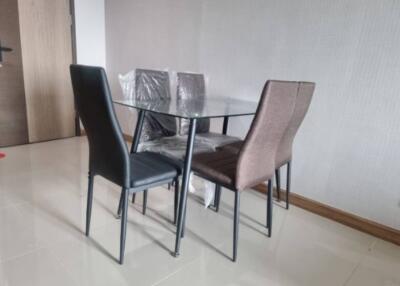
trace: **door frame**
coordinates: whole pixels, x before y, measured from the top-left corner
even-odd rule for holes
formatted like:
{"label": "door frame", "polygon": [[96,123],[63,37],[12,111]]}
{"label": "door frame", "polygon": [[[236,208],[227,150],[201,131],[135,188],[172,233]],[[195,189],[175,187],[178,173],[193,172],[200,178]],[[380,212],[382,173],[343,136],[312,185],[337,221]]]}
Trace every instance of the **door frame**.
{"label": "door frame", "polygon": [[[76,29],[75,8],[75,0],[69,0],[70,4],[71,25],[71,34],[72,54],[73,64],[77,64],[77,57],[76,36]],[[75,136],[81,136],[81,132],[79,115],[75,106]],[[75,98],[74,101],[75,103]]]}

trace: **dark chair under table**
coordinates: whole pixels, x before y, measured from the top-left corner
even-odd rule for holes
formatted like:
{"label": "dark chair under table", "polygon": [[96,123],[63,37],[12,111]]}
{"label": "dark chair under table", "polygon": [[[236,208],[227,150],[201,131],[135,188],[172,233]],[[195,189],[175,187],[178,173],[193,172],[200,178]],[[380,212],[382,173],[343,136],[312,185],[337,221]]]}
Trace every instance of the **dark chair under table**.
{"label": "dark chair under table", "polygon": [[275,159],[279,144],[291,118],[293,111],[298,88],[298,82],[274,81],[267,81],[263,90],[256,114],[239,153],[235,153],[224,150],[218,150],[214,152],[194,155],[192,163],[192,168],[197,175],[229,189],[235,192],[234,215],[233,262],[237,260],[237,246],[239,219],[239,196],[240,192],[257,185],[268,180],[267,219],[268,236],[272,235],[272,183],[275,167]]}
{"label": "dark chair under table", "polygon": [[128,200],[129,193],[135,193],[178,180],[179,168],[169,163],[169,159],[159,154],[148,152],[130,154],[125,143],[114,109],[106,74],[103,68],[78,65],[71,65],[70,70],[76,107],[86,132],[89,143],[89,176],[86,223],[86,235],[89,235],[92,204],[93,198],[93,184],[95,175],[99,175],[122,187],[123,198],[122,203],[122,211],[120,245],[120,256],[119,261],[122,265],[124,258],[127,220]]}
{"label": "dark chair under table", "polygon": [[[278,199],[280,199],[280,192],[281,188],[280,179],[280,168],[286,165],[287,174],[286,179],[286,209],[289,209],[289,197],[291,185],[292,150],[293,142],[296,134],[309,108],[315,87],[315,83],[309,82],[299,82],[299,89],[296,98],[295,107],[288,126],[285,131],[278,148],[275,160],[276,169],[275,172]],[[221,150],[232,152],[238,154],[243,145],[244,141],[237,141],[220,147]],[[218,210],[221,193],[221,191],[216,199],[217,209]]]}

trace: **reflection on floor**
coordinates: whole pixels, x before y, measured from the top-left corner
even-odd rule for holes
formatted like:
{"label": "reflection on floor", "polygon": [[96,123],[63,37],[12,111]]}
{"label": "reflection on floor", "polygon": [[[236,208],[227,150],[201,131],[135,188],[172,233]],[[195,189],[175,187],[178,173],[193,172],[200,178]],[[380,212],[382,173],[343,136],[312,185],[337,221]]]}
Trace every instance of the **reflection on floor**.
{"label": "reflection on floor", "polygon": [[202,206],[198,197],[190,196],[187,223],[187,234],[182,244],[181,257],[175,258],[170,255],[174,245],[174,228],[171,222],[173,211],[173,193],[162,187],[149,192],[148,211],[146,217],[141,214],[141,194],[134,206],[130,204],[125,265],[121,266],[116,262],[119,245],[119,221],[114,218],[120,191],[118,187],[100,178],[95,180],[95,198],[91,239],[86,238],[83,234],[85,220],[88,147],[84,137],[3,149],[8,156],[0,161],[0,285],[97,285],[298,285],[400,285],[400,247],[396,246],[294,207],[287,211],[275,205],[274,210],[274,229],[272,238],[266,237],[265,220],[265,200],[262,194],[251,191],[245,192],[242,197],[238,263],[232,263],[226,256],[231,256],[232,240],[232,194],[227,191],[223,193],[222,209],[218,214]]}

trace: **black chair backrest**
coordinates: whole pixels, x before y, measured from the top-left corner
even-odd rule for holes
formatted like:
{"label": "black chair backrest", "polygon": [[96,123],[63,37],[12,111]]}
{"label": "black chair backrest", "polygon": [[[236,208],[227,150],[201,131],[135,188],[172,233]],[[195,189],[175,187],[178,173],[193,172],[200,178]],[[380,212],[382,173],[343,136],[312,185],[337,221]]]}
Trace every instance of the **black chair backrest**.
{"label": "black chair backrest", "polygon": [[129,181],[130,167],[128,150],[125,142],[117,119],[115,113],[106,74],[104,68],[78,65],[71,65],[70,70],[75,101],[76,108],[86,132],[89,143],[89,170],[94,175],[100,175],[121,186],[129,187]]}

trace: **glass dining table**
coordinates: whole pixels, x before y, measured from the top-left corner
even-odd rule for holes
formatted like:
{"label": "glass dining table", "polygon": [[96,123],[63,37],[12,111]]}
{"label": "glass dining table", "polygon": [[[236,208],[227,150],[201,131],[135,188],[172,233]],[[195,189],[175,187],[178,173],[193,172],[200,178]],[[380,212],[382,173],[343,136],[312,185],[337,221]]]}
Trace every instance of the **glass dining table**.
{"label": "glass dining table", "polygon": [[182,175],[182,185],[180,195],[174,256],[178,256],[180,247],[181,238],[183,237],[186,213],[187,197],[193,152],[194,142],[196,134],[196,124],[199,119],[210,118],[223,118],[223,124],[222,133],[226,135],[228,127],[228,121],[230,117],[255,115],[259,102],[246,101],[228,97],[210,96],[203,99],[183,99],[179,100],[175,98],[164,100],[142,100],[130,99],[114,100],[115,104],[137,109],[138,115],[131,148],[131,153],[137,152],[146,111],[180,118],[184,118],[189,120],[189,132],[187,137],[186,154],[184,160]]}

